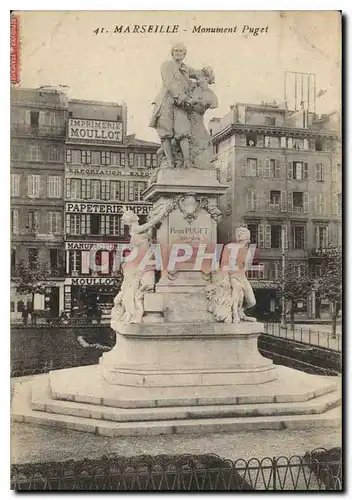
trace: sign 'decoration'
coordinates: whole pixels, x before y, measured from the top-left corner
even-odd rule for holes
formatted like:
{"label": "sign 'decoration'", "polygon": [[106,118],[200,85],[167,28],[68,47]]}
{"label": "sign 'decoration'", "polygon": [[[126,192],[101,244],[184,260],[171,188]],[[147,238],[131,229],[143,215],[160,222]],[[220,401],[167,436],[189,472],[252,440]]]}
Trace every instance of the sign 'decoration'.
{"label": "sign 'decoration'", "polygon": [[91,120],[71,118],[68,121],[67,138],[67,142],[76,143],[103,144],[121,144],[123,139],[123,131],[122,122],[118,122],[102,120]]}

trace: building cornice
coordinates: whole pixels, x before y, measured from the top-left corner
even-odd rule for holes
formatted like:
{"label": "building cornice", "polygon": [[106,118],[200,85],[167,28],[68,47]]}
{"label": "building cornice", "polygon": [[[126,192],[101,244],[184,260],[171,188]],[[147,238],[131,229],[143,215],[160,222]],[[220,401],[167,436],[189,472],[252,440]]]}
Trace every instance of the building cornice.
{"label": "building cornice", "polygon": [[276,126],[259,125],[239,124],[231,124],[222,130],[216,133],[212,137],[213,143],[218,143],[237,133],[255,132],[261,134],[280,136],[287,136],[301,138],[311,138],[320,137],[325,138],[338,139],[339,135],[335,133],[326,131],[284,126],[280,127]]}

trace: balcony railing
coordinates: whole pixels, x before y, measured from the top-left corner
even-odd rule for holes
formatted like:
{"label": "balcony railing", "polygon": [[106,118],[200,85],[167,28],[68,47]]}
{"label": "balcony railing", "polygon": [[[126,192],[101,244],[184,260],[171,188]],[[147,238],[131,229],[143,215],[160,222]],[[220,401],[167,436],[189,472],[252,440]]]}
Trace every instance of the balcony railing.
{"label": "balcony railing", "polygon": [[45,136],[65,136],[65,125],[43,126],[42,125],[37,127],[29,125],[23,124],[13,124],[11,127],[11,132],[14,134],[25,135],[29,135],[38,137]]}
{"label": "balcony railing", "polygon": [[293,206],[293,212],[296,213],[303,213],[304,210],[302,206]]}
{"label": "balcony railing", "polygon": [[268,206],[268,210],[271,212],[276,212],[274,213],[281,212],[281,204],[277,203],[270,203]]}

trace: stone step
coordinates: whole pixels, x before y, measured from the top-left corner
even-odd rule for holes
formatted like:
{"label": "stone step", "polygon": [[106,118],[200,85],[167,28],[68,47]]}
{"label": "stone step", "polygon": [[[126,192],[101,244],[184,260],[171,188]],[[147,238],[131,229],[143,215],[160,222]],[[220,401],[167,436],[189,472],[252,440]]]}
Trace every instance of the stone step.
{"label": "stone step", "polygon": [[307,402],[256,404],[228,405],[193,406],[169,407],[126,409],[85,403],[56,400],[52,399],[47,378],[42,378],[32,384],[31,408],[35,410],[58,414],[69,415],[108,421],[123,422],[179,420],[208,418],[265,416],[280,415],[319,414],[341,403],[340,391],[327,393]]}
{"label": "stone step", "polygon": [[172,434],[195,434],[225,432],[232,432],[242,430],[255,430],[272,429],[276,430],[309,428],[314,427],[339,427],[341,419],[341,410],[339,406],[319,414],[267,416],[207,418],[176,420],[125,422],[115,422],[77,416],[51,413],[31,409],[32,391],[32,382],[27,382],[16,386],[12,407],[12,417],[14,421],[51,426],[66,429],[72,429],[109,437]]}
{"label": "stone step", "polygon": [[249,385],[225,386],[181,387],[145,387],[121,386],[107,383],[102,376],[99,365],[75,368],[54,371],[49,374],[51,390],[53,399],[108,406],[120,408],[141,408],[230,405],[303,402],[336,390],[339,384],[339,377],[327,377],[312,375],[282,366],[275,366],[277,378],[273,381],[265,384]]}

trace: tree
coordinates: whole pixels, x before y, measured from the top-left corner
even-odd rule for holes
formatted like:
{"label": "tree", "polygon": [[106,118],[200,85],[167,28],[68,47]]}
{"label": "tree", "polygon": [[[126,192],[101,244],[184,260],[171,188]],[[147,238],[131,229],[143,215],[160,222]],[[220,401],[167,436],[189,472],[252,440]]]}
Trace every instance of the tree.
{"label": "tree", "polygon": [[321,298],[326,299],[331,303],[333,336],[336,336],[336,324],[338,315],[341,309],[342,301],[342,248],[326,248],[321,254],[322,258],[321,263],[322,275],[316,279],[316,288]]}
{"label": "tree", "polygon": [[[291,328],[294,329],[294,324],[295,306],[298,300],[306,297],[308,293],[312,288],[312,280],[309,275],[308,270],[308,266],[306,262],[305,263],[290,260],[286,262],[284,277],[280,269],[280,278],[277,284],[278,286],[278,293],[285,298],[285,302],[289,301],[291,302],[290,317]],[[286,314],[284,310],[282,314]]]}
{"label": "tree", "polygon": [[40,262],[39,253],[31,257],[29,262],[22,260],[19,261],[15,274],[16,280],[16,290],[18,293],[31,295],[31,311],[34,311],[34,300],[35,294],[45,295],[47,288],[51,286],[49,269],[47,263]]}

